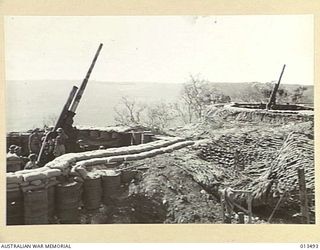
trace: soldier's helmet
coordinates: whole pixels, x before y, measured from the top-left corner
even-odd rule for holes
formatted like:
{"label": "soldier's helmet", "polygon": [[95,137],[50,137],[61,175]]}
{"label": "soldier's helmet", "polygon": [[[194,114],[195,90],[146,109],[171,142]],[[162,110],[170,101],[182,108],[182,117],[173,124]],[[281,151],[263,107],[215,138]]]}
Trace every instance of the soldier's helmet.
{"label": "soldier's helmet", "polygon": [[27,157],[31,160],[36,160],[37,156],[37,155],[33,153],[31,154]]}
{"label": "soldier's helmet", "polygon": [[63,132],[63,129],[62,128],[58,128],[57,131],[58,133]]}

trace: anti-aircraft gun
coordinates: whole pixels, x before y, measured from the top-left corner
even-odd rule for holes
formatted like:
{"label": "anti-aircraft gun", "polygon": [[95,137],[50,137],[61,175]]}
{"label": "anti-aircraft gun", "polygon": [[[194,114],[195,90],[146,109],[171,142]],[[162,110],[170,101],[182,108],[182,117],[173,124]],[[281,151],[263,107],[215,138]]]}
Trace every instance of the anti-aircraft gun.
{"label": "anti-aircraft gun", "polygon": [[68,137],[66,141],[66,152],[72,152],[76,151],[77,143],[76,145],[77,135],[76,131],[73,125],[73,118],[76,114],[75,112],[79,104],[88,82],[90,76],[103,45],[102,42],[99,46],[97,51],[86,75],[79,89],[75,85],[70,92],[67,100],[52,131],[46,134],[41,147],[38,157],[37,162],[43,162],[43,156],[45,147],[47,142],[50,137],[55,137],[57,128],[62,128]]}
{"label": "anti-aircraft gun", "polygon": [[279,88],[280,83],[282,78],[282,76],[284,72],[286,65],[284,64],[278,81],[275,85],[271,94],[268,102],[266,106],[266,107],[268,110],[275,106],[276,104],[276,95]]}

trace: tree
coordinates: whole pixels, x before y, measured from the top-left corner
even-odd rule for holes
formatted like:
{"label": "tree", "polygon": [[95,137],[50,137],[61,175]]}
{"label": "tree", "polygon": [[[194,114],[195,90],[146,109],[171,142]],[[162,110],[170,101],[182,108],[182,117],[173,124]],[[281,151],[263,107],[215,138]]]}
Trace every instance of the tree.
{"label": "tree", "polygon": [[[186,107],[187,112],[186,113],[187,119],[189,123],[193,121],[193,117],[198,119],[202,117],[205,109],[209,105],[219,103],[226,103],[231,101],[231,98],[219,91],[215,88],[210,86],[209,82],[198,77],[194,77],[193,75],[190,75],[190,80],[183,86],[181,98]],[[181,114],[182,109],[180,108],[178,110]],[[177,109],[177,104],[176,107]]]}
{"label": "tree", "polygon": [[122,97],[119,105],[115,107],[114,106],[115,115],[114,120],[122,125],[128,125],[126,126],[133,125],[141,125],[141,118],[142,114],[146,107],[144,104],[138,103],[135,99],[125,96],[126,97]]}
{"label": "tree", "polygon": [[154,130],[163,131],[168,127],[171,121],[173,121],[176,116],[173,109],[171,104],[161,102],[151,105],[147,106],[145,120],[146,125]]}
{"label": "tree", "polygon": [[114,108],[115,114],[114,120],[122,125],[131,126],[145,126],[157,131],[163,131],[176,116],[173,109],[171,104],[163,103],[162,102],[150,104],[138,103],[135,99],[127,97],[122,97],[120,103]]}
{"label": "tree", "polygon": [[176,117],[181,119],[180,120],[184,123],[182,124],[187,124],[191,122],[192,120],[192,111],[190,114],[189,106],[185,105],[185,103],[180,101],[180,102],[173,103],[172,107],[175,113],[176,113]]}
{"label": "tree", "polygon": [[[276,82],[268,82],[266,83],[257,83],[252,86],[251,89],[252,90],[248,89],[246,91],[248,95],[249,96],[250,96],[249,100],[245,100],[245,101],[250,102],[259,102],[266,103],[268,102]],[[283,87],[280,87],[277,92],[276,102],[285,102],[287,101],[288,93],[287,89]]]}
{"label": "tree", "polygon": [[187,109],[187,114],[189,123],[192,122],[193,118],[194,115],[199,118],[202,114],[204,104],[202,103],[200,95],[201,89],[205,82],[204,80],[201,80],[190,75],[190,81],[187,83],[183,85],[182,94],[182,99],[186,105]]}
{"label": "tree", "polygon": [[293,95],[291,97],[291,101],[296,104],[302,102],[303,96],[304,98],[304,93],[307,89],[308,88],[304,86],[300,86],[293,91]]}

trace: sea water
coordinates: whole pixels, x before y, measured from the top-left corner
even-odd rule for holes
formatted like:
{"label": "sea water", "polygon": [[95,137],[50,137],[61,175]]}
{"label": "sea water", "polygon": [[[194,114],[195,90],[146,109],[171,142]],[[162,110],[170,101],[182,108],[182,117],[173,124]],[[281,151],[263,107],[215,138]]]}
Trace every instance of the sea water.
{"label": "sea water", "polygon": [[[41,127],[45,124],[52,123],[59,115],[65,103],[73,85],[80,87],[81,80],[70,81],[70,80],[63,81],[43,80],[28,80],[24,81],[6,81],[6,132],[17,131],[25,131],[37,127]],[[118,83],[90,81],[89,82],[76,112],[75,120],[75,124],[82,125],[102,126],[115,125],[114,116],[114,107],[121,103],[121,97],[126,96],[132,97],[138,102],[148,103],[159,102],[172,102],[176,101],[180,94],[182,84],[176,83]]]}

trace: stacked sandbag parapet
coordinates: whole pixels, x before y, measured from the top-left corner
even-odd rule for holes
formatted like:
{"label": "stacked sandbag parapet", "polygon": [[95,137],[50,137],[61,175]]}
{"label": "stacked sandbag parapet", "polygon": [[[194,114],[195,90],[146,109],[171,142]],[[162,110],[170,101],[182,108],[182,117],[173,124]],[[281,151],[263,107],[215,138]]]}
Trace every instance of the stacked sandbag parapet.
{"label": "stacked sandbag parapet", "polygon": [[[89,151],[80,153],[72,153],[63,155],[46,164],[45,167],[52,168],[56,168],[65,171],[75,164],[78,165],[86,165],[91,166],[105,163],[110,157],[114,158],[108,162],[112,162],[125,161],[124,157],[130,155],[143,153],[162,148],[168,148],[168,151],[173,150],[173,148],[178,148],[182,145],[178,144],[181,143],[184,145],[185,141],[181,138],[173,137],[167,137],[164,139],[144,144],[137,145],[118,148],[113,148],[98,150]],[[174,147],[170,149],[171,144]],[[141,157],[146,158],[142,155]],[[187,143],[190,145],[190,142]]]}
{"label": "stacked sandbag parapet", "polygon": [[56,169],[51,169],[43,167],[38,169],[18,171],[14,173],[9,173],[6,175],[7,179],[7,225],[18,224],[47,224],[50,217],[52,217],[53,212],[51,206],[53,202],[48,198],[52,192],[52,187],[59,182],[55,179],[61,175],[61,171]]}
{"label": "stacked sandbag parapet", "polygon": [[[108,157],[113,157],[133,154],[147,152],[151,150],[163,148],[183,141],[183,139],[174,137],[174,138],[170,137],[166,137],[166,139],[156,141],[149,143],[131,146],[116,148],[112,148],[101,150],[97,150],[78,153],[71,153],[63,155],[46,164],[45,167],[52,168],[56,168],[62,170],[69,169],[72,165],[77,164],[81,161],[81,162],[86,161],[90,162],[91,159],[104,159]],[[101,163],[94,163],[96,164],[100,164],[105,162],[105,160],[101,160]]]}
{"label": "stacked sandbag parapet", "polygon": [[[7,209],[11,211],[7,213],[7,218],[8,224],[20,224],[25,214],[24,222],[30,224],[40,224],[47,223],[53,216],[56,208],[60,215],[60,219],[61,223],[71,223],[77,221],[76,215],[70,222],[67,218],[69,214],[77,214],[76,208],[79,204],[77,202],[85,197],[84,205],[86,209],[97,209],[101,201],[102,193],[102,183],[101,176],[93,178],[87,172],[86,167],[99,164],[138,160],[164,153],[167,153],[193,144],[193,141],[185,141],[181,138],[163,137],[161,140],[139,145],[78,153],[71,153],[63,155],[50,162],[41,168],[30,170],[23,170],[12,173],[7,173]],[[71,205],[68,212],[60,212],[63,210],[57,201],[57,197],[62,198],[61,193],[68,189],[76,189],[72,193],[77,193],[77,197]],[[105,175],[105,187],[113,189],[108,191],[108,195],[103,197],[108,197],[119,187],[120,180],[131,179],[127,175],[123,179],[118,175],[112,176]],[[77,183],[73,188],[69,187],[66,183]],[[41,204],[40,208],[34,207],[41,199]],[[97,192],[97,196],[92,196],[92,192]],[[80,194],[84,188],[84,197]],[[38,212],[40,216],[38,221],[36,216]],[[33,199],[38,201],[33,203]],[[58,183],[60,188],[57,188]]]}
{"label": "stacked sandbag parapet", "polygon": [[100,158],[93,158],[88,160],[80,161],[76,163],[76,166],[81,166],[85,167],[98,165],[107,163],[119,162],[123,162],[141,160],[147,158],[153,157],[160,154],[169,153],[174,151],[194,144],[194,142],[192,141],[182,141],[184,142],[179,142],[172,145],[167,146],[153,149],[145,152],[138,153],[113,156]]}

